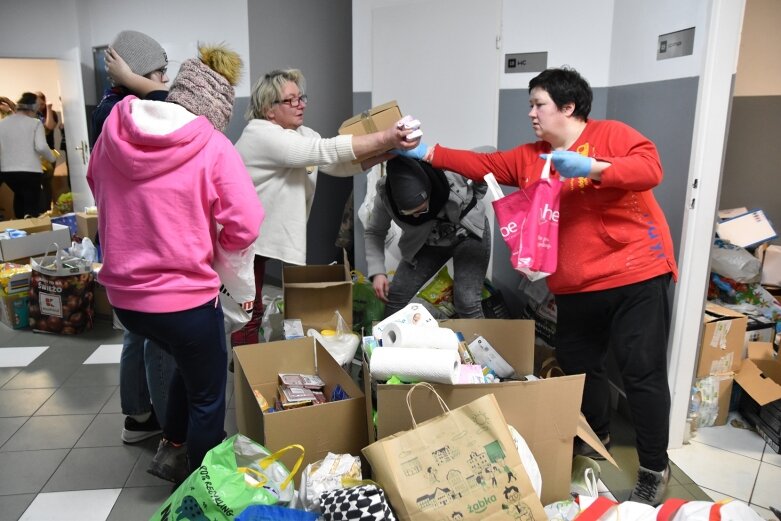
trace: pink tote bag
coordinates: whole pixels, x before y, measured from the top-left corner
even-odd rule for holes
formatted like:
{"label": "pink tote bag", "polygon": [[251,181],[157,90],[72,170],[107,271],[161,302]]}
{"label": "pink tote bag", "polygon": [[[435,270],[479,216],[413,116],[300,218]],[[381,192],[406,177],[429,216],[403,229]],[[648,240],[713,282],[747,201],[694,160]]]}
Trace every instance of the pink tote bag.
{"label": "pink tote bag", "polygon": [[522,273],[532,281],[541,279],[555,272],[557,261],[559,214],[560,195],[562,184],[559,180],[550,178],[550,157],[545,163],[540,180],[525,188],[521,188],[511,194],[504,196],[493,174],[486,174],[485,180],[495,199],[492,203],[502,236],[510,250],[510,258],[513,268]]}

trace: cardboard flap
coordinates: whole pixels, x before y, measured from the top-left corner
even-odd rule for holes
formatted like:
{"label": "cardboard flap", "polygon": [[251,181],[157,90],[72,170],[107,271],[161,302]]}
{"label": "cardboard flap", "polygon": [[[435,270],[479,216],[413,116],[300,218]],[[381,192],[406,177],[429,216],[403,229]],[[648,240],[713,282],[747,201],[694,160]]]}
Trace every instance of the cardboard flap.
{"label": "cardboard flap", "polygon": [[772,342],[748,342],[748,354],[747,358],[755,360],[775,360],[775,353]]}
{"label": "cardboard flap", "polygon": [[352,283],[348,281],[342,281],[340,282],[315,282],[293,283],[286,283],[285,286],[287,288],[310,288],[317,289],[328,288]]}
{"label": "cardboard flap", "polygon": [[34,233],[42,231],[48,231],[52,230],[52,224],[48,215],[43,217],[38,217],[6,221],[0,222],[0,230],[13,229],[26,231],[28,233]]}
{"label": "cardboard flap", "polygon": [[781,366],[778,362],[766,360],[753,360],[744,360],[740,372],[735,376],[735,380],[761,407],[771,402],[781,399]]}
{"label": "cardboard flap", "polygon": [[591,447],[594,449],[608,461],[613,464],[616,468],[620,468],[600,440],[596,433],[592,430],[582,412],[579,416],[577,427],[577,436]]}
{"label": "cardboard flap", "polygon": [[397,100],[393,100],[388,102],[371,108],[344,121],[340,127],[340,128],[349,126],[353,124],[357,123],[374,115],[389,109],[397,105]]}
{"label": "cardboard flap", "polygon": [[706,323],[722,320],[745,317],[742,313],[736,311],[707,301],[703,321]]}

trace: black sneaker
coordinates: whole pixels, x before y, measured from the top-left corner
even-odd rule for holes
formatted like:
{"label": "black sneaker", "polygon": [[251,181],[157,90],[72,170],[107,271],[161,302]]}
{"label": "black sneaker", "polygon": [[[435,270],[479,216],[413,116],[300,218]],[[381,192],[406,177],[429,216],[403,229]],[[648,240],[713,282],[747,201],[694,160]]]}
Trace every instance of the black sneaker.
{"label": "black sneaker", "polygon": [[161,434],[162,430],[157,420],[154,410],[153,409],[150,416],[145,422],[139,422],[130,416],[125,416],[124,426],[121,437],[124,443],[129,444],[133,444],[152,437]]}
{"label": "black sneaker", "polygon": [[638,478],[634,488],[630,495],[629,500],[646,504],[655,507],[662,503],[666,490],[670,475],[670,468],[668,464],[666,469],[660,472],[651,470],[640,466],[638,472]]}
{"label": "black sneaker", "polygon": [[187,450],[186,444],[175,446],[170,442],[163,438],[159,443],[157,452],[154,457],[147,470],[148,473],[177,485],[182,483],[190,474],[188,465]]}
{"label": "black sneaker", "polygon": [[[606,458],[599,453],[589,445],[579,438],[575,438],[575,441],[573,451],[573,457],[580,455],[595,460],[604,461]],[[599,438],[601,442],[605,447],[609,451],[611,442],[609,434],[603,438]]]}

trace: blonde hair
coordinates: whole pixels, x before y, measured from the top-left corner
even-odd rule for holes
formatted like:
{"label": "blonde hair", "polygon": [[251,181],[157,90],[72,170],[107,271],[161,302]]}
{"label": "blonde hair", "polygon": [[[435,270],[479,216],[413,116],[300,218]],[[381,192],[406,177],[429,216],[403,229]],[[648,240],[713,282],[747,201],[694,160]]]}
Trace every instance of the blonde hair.
{"label": "blonde hair", "polygon": [[272,71],[266,74],[257,81],[253,87],[250,99],[250,103],[244,116],[248,121],[254,119],[266,119],[266,113],[273,105],[281,100],[284,86],[288,81],[297,84],[302,96],[305,91],[305,79],[301,71],[297,69],[282,69]]}

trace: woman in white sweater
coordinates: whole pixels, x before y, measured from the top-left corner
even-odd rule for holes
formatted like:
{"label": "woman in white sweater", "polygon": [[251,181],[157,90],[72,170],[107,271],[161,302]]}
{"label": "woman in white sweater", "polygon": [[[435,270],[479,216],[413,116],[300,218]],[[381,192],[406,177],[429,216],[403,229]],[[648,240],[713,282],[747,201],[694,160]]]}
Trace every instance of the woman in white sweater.
{"label": "woman in white sweater", "polygon": [[[262,312],[262,288],[266,259],[277,259],[285,263],[304,265],[306,261],[306,227],[314,196],[318,171],[337,177],[346,177],[356,175],[393,156],[388,151],[394,149],[411,150],[419,144],[419,139],[407,140],[406,136],[413,131],[396,128],[360,136],[343,135],[324,139],[315,131],[303,125],[307,99],[303,74],[298,69],[274,70],[255,82],[246,116],[249,121],[236,146],[252,178],[258,196],[267,214],[254,247],[255,255],[256,300],[252,319],[245,328],[233,335],[232,344],[257,343],[259,323]],[[358,164],[351,163],[358,157],[371,157]]]}
{"label": "woman in white sweater", "polygon": [[40,203],[42,173],[41,156],[54,164],[56,158],[54,153],[47,145],[43,126],[36,116],[37,96],[26,91],[16,104],[16,112],[0,121],[0,175],[14,193],[13,209],[16,218],[20,219],[26,216],[38,216],[41,210]]}

